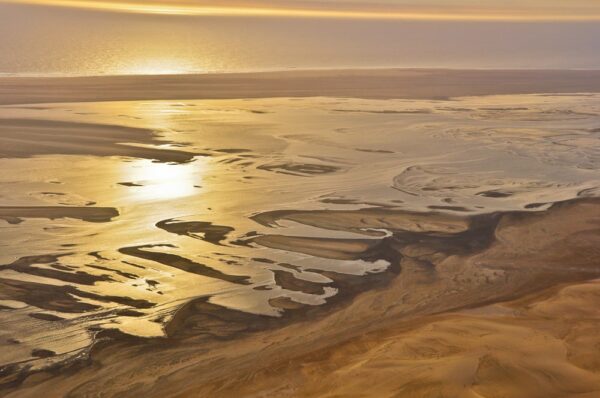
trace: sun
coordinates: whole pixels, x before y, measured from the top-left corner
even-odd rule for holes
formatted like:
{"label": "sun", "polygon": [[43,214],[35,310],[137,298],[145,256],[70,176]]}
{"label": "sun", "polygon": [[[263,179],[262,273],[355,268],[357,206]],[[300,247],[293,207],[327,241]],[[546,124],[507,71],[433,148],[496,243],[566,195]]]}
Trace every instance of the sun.
{"label": "sun", "polygon": [[117,74],[126,75],[166,75],[185,74],[194,72],[197,73],[202,72],[194,68],[185,61],[177,58],[150,58],[131,61],[121,67],[120,66],[116,72]]}

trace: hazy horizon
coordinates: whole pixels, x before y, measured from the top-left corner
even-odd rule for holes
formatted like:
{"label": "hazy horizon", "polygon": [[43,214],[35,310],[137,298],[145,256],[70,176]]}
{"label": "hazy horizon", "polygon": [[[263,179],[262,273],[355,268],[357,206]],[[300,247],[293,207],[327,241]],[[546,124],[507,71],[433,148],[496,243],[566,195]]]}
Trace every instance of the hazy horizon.
{"label": "hazy horizon", "polygon": [[166,15],[159,13],[136,13],[75,7],[53,7],[41,5],[17,4],[0,1],[0,75],[102,75],[233,72],[302,69],[371,68],[532,69],[600,69],[600,25],[595,21],[543,20],[521,21],[501,20],[448,20],[422,19],[335,18],[251,15]]}

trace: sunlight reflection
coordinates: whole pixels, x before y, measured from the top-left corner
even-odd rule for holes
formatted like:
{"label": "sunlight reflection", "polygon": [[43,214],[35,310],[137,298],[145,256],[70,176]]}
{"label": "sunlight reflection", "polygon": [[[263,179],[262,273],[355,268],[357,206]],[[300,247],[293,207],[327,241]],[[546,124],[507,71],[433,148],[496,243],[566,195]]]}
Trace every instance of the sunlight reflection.
{"label": "sunlight reflection", "polygon": [[127,63],[116,72],[117,74],[128,75],[158,75],[181,74],[189,73],[193,71],[197,73],[202,71],[198,70],[197,66],[191,65],[189,61],[184,60],[177,58],[151,58],[149,59],[143,59],[133,60]]}
{"label": "sunlight reflection", "polygon": [[197,161],[189,164],[178,164],[156,163],[149,160],[137,160],[123,166],[123,170],[122,174],[124,179],[123,184],[127,184],[131,186],[133,195],[140,200],[163,200],[183,197],[193,195],[197,190],[194,185],[199,186],[203,170],[203,166],[201,162]]}

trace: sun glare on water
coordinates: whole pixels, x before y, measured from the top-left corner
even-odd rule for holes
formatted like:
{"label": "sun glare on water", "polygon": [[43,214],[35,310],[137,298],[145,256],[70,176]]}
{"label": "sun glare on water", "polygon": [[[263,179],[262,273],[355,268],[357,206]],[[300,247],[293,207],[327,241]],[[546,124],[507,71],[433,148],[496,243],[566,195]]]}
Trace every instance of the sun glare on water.
{"label": "sun glare on water", "polygon": [[149,59],[135,60],[127,63],[117,70],[115,74],[130,75],[161,75],[182,74],[191,73],[191,71],[198,72],[197,67],[194,67],[183,60],[172,58],[166,58],[162,59]]}
{"label": "sun glare on water", "polygon": [[201,162],[195,162],[187,164],[178,164],[158,163],[148,160],[138,160],[133,162],[124,164],[122,172],[124,183],[135,184],[130,191],[138,200],[151,201],[164,200],[178,198],[193,195],[197,190],[194,186],[200,183],[202,167]]}

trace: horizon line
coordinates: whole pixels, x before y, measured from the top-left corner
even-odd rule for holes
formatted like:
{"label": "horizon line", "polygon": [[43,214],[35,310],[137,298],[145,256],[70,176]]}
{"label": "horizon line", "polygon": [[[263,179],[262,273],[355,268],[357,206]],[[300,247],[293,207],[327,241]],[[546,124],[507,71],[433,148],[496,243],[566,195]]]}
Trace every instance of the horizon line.
{"label": "horizon line", "polygon": [[390,72],[395,71],[446,72],[600,72],[600,67],[594,68],[532,68],[516,67],[508,68],[486,67],[466,67],[462,68],[444,67],[334,67],[330,68],[275,69],[238,71],[193,71],[181,73],[153,73],[93,74],[31,73],[22,73],[0,72],[0,79],[13,79],[17,78],[30,79],[101,78],[124,78],[147,77],[159,77],[163,78],[176,77],[191,77],[225,75],[265,75],[283,73],[290,73],[294,74],[326,72]]}

